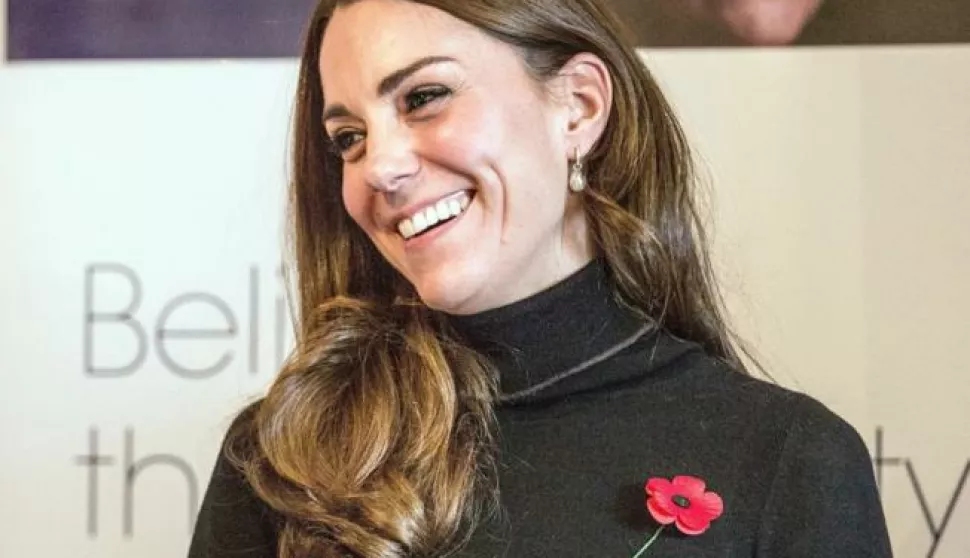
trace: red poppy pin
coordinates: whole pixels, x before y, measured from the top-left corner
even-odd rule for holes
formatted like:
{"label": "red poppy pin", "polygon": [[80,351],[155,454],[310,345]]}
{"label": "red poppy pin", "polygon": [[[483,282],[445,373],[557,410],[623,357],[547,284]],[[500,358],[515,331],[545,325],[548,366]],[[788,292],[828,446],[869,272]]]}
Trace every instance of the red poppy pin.
{"label": "red poppy pin", "polygon": [[723,503],[721,497],[713,491],[706,491],[705,481],[691,476],[675,476],[672,481],[664,478],[650,478],[644,487],[647,494],[646,507],[650,514],[660,525],[656,532],[632,558],[638,558],[654,543],[666,526],[674,524],[679,531],[687,535],[696,536],[706,531],[712,521],[720,517],[723,511]]}

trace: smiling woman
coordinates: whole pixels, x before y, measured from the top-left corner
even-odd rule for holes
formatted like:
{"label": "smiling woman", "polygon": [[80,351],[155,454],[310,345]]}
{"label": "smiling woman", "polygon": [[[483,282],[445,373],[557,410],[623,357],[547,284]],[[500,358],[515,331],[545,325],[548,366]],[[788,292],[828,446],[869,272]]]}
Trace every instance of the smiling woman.
{"label": "smiling woman", "polygon": [[[313,16],[301,64],[295,129],[291,213],[299,315],[297,347],[265,397],[242,412],[231,428],[204,500],[190,551],[190,557],[462,556],[650,556],[882,557],[891,555],[866,449],[853,429],[812,399],[749,377],[723,315],[695,205],[690,154],[676,117],[611,13],[596,0],[323,1]],[[690,479],[691,490],[644,506],[644,482],[669,477],[675,487]],[[650,523],[675,523],[690,539]]]}
{"label": "smiling woman", "polygon": [[[320,59],[326,131],[343,159],[342,176],[343,202],[347,211],[392,266],[412,285],[425,305],[452,313],[469,314],[507,304],[548,287],[591,260],[591,249],[580,203],[564,189],[569,153],[588,153],[604,129],[611,102],[609,71],[597,56],[577,55],[553,77],[538,85],[512,48],[463,21],[417,3],[364,2],[336,12],[323,39]],[[467,207],[452,220],[449,207],[439,215],[436,206],[466,199]],[[406,239],[399,229],[415,233]]]}

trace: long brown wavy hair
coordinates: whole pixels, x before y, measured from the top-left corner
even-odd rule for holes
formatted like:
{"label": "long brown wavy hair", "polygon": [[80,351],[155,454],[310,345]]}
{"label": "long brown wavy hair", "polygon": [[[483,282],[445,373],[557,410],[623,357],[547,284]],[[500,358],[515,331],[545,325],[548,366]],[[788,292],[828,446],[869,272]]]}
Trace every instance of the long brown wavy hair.
{"label": "long brown wavy hair", "polygon": [[[261,499],[278,513],[280,557],[355,556],[370,558],[444,555],[461,546],[481,516],[497,502],[492,431],[495,376],[486,362],[449,332],[447,321],[417,302],[412,287],[389,265],[347,213],[341,199],[342,165],[320,123],[324,104],[318,63],[322,39],[334,8],[353,1],[322,0],[312,16],[301,61],[294,125],[290,218],[296,297],[296,347],[265,398],[242,414],[230,431],[227,452]],[[551,79],[576,53],[593,53],[607,64],[613,83],[613,104],[602,138],[587,156],[588,186],[581,197],[597,255],[605,260],[618,299],[676,336],[699,343],[710,354],[744,370],[724,318],[695,197],[695,178],[687,142],[672,110],[615,17],[600,0],[418,0],[469,23],[518,50],[527,69],[539,83]]]}

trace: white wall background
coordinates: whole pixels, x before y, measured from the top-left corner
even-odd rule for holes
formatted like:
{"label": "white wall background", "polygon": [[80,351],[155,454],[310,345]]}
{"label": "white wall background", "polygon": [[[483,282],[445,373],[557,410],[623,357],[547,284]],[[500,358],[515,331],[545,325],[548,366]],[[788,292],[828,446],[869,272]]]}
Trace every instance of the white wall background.
{"label": "white wall background", "polygon": [[[295,62],[11,63],[0,67],[0,350],[0,436],[4,441],[0,463],[0,556],[148,558],[185,555],[191,520],[230,414],[271,379],[286,337],[278,276],[285,150]],[[883,428],[885,458],[896,458],[882,470],[884,497],[897,556],[963,558],[970,552],[970,492],[957,486],[970,461],[970,382],[963,356],[970,336],[970,233],[968,229],[970,157],[970,47],[663,52],[646,54],[681,111],[714,185],[717,251],[732,308],[742,329],[777,379],[815,395],[851,421],[876,451],[876,428]],[[949,505],[951,517],[935,547],[918,494],[922,495],[936,531]],[[203,369],[217,363],[222,367],[208,374],[179,372],[179,368]],[[102,369],[129,367],[110,378]],[[133,465],[138,472],[127,482],[124,471]]]}
{"label": "white wall background", "polygon": [[[678,105],[716,186],[717,249],[730,302],[741,327],[778,379],[813,394],[850,419],[876,453],[876,428],[883,431],[883,495],[896,554],[902,557],[962,557],[970,555],[970,488],[965,485],[970,466],[970,369],[964,356],[970,336],[970,238],[968,182],[970,159],[970,46],[736,51],[696,51],[648,55]],[[949,507],[949,522],[940,530]]]}

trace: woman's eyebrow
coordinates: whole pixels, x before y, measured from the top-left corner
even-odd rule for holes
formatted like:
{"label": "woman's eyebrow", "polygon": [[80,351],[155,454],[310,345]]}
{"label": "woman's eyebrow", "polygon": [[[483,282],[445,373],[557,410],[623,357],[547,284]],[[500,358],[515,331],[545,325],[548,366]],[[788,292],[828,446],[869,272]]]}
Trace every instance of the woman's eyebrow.
{"label": "woman's eyebrow", "polygon": [[394,90],[406,79],[411,75],[421,69],[429,65],[446,62],[457,62],[455,59],[447,56],[426,56],[400,69],[393,72],[381,80],[378,86],[377,91],[378,96],[382,97],[388,94]]}
{"label": "woman's eyebrow", "polygon": [[[377,95],[380,97],[386,96],[397,88],[405,80],[411,75],[423,68],[433,64],[449,62],[458,62],[454,58],[446,56],[426,56],[415,61],[400,69],[394,71],[382,79],[379,83],[377,89]],[[331,118],[346,117],[352,116],[350,112],[345,105],[339,103],[327,107],[324,111],[322,117],[322,121],[325,122]]]}

